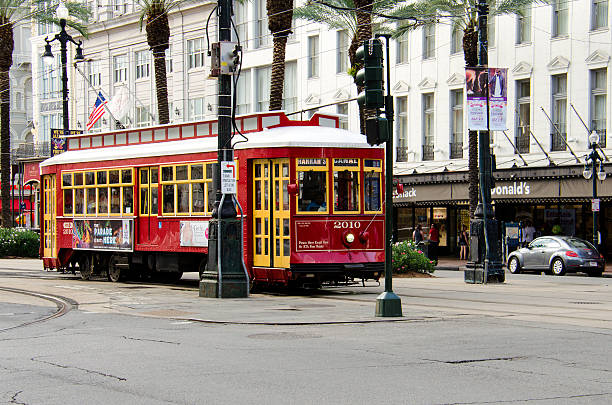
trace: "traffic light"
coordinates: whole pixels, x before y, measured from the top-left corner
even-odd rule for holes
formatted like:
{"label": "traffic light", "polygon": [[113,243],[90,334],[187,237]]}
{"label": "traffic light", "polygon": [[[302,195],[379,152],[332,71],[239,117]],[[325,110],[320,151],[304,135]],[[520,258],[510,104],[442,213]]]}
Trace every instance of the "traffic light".
{"label": "traffic light", "polygon": [[388,122],[386,118],[379,116],[368,118],[366,120],[366,130],[367,143],[371,145],[378,145],[385,142],[389,139],[389,133]]}
{"label": "traffic light", "polygon": [[383,73],[383,54],[382,43],[377,39],[372,40],[365,40],[362,46],[357,49],[355,56],[357,61],[363,63],[364,67],[356,74],[355,79],[357,85],[364,87],[364,91],[358,95],[358,103],[362,106],[372,108],[383,108],[385,105]]}

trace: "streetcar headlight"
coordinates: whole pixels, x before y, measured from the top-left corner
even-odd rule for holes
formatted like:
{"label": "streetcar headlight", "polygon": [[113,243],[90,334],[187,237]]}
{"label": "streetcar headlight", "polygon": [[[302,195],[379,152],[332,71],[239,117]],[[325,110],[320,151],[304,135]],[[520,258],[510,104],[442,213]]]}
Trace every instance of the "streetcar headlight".
{"label": "streetcar headlight", "polygon": [[346,234],[345,238],[348,243],[350,243],[354,242],[355,238],[355,236],[351,233],[347,233],[349,234]]}

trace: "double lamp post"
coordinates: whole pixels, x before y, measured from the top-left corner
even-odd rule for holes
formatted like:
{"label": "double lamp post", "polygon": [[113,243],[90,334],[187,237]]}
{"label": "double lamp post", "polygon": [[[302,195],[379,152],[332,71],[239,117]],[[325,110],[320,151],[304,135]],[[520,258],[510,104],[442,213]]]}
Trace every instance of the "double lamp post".
{"label": "double lamp post", "polygon": [[603,159],[597,151],[600,139],[598,133],[593,130],[589,136],[589,142],[591,151],[589,155],[587,155],[583,173],[583,177],[588,180],[592,178],[592,186],[593,198],[592,202],[593,222],[593,243],[595,247],[599,249],[600,239],[598,229],[598,223],[599,201],[597,193],[597,180],[603,181],[606,177],[606,174],[604,170]]}
{"label": "double lamp post", "polygon": [[45,51],[42,57],[44,62],[47,66],[51,66],[54,61],[51,44],[55,41],[60,42],[60,52],[62,75],[62,91],[63,113],[63,126],[64,136],[69,134],[68,90],[67,59],[67,44],[70,42],[77,46],[74,61],[84,61],[83,51],[81,47],[82,41],[75,41],[66,31],[66,26],[69,15],[69,11],[62,1],[56,10],[56,14],[59,20],[61,29],[59,33],[55,35],[53,39],[49,40],[47,36],[45,39],[46,43],[45,47]]}

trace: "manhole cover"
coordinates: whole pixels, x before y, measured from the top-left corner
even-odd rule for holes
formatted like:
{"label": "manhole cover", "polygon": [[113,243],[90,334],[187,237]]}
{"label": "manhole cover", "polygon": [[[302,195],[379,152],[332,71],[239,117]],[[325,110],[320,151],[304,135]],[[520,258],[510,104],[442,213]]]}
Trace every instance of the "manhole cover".
{"label": "manhole cover", "polygon": [[279,332],[277,333],[263,333],[248,335],[248,338],[256,339],[269,340],[288,340],[305,339],[320,338],[322,335],[308,334],[301,334],[290,332]]}

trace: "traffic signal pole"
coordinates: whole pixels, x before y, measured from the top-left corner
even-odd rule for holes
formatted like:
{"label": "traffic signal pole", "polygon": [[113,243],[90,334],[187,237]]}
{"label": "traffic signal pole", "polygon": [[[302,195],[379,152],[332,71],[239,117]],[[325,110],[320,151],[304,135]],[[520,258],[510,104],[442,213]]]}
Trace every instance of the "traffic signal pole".
{"label": "traffic signal pole", "polygon": [[[202,275],[199,287],[199,293],[200,297],[225,298],[236,298],[247,297],[249,293],[249,281],[247,272],[244,266],[242,254],[235,254],[242,251],[243,243],[243,232],[242,223],[237,217],[234,194],[224,189],[222,182],[222,169],[235,173],[233,150],[231,143],[232,137],[232,72],[221,72],[218,77],[218,162],[215,166],[213,185],[216,191],[216,198],[215,205],[209,225],[208,255],[206,268]],[[220,44],[231,42],[231,26],[232,0],[218,0],[218,32]],[[229,181],[231,186],[231,177]]]}

